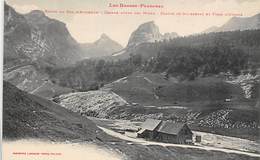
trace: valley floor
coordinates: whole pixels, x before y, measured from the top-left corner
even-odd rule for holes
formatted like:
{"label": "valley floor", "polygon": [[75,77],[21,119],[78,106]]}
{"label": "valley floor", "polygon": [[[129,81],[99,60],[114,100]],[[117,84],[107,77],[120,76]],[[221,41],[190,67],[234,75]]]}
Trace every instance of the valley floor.
{"label": "valley floor", "polygon": [[[192,132],[196,135],[200,135],[202,137],[202,141],[199,143],[194,144],[196,145],[184,145],[174,144],[155,142],[148,141],[144,139],[136,138],[135,134],[133,131],[137,130],[141,123],[139,122],[133,122],[126,120],[113,120],[94,118],[93,117],[89,119],[91,119],[105,132],[110,135],[120,139],[125,140],[129,142],[129,144],[134,143],[140,144],[143,145],[151,145],[170,146],[199,149],[205,150],[220,151],[228,153],[234,153],[247,155],[252,156],[260,157],[260,145],[258,142],[234,137],[224,136],[210,133],[195,131]],[[132,132],[127,132],[127,131],[131,131]]]}

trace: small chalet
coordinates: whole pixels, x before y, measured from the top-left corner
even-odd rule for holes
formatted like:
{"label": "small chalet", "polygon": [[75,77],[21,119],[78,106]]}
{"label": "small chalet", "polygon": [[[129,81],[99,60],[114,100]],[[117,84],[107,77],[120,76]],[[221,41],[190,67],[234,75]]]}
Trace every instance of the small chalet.
{"label": "small chalet", "polygon": [[193,134],[187,124],[183,123],[177,123],[165,121],[158,120],[152,119],[147,119],[142,125],[140,130],[137,132],[137,136],[140,138],[144,138],[150,140],[169,143],[186,144],[191,144],[192,142],[192,136]]}

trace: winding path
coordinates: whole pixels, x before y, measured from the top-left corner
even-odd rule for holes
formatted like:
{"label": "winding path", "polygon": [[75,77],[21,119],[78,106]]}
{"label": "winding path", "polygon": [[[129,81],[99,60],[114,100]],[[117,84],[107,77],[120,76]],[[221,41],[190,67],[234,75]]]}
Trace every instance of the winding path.
{"label": "winding path", "polygon": [[139,138],[134,138],[128,137],[126,136],[109,129],[102,127],[99,126],[99,128],[103,130],[106,133],[114,137],[119,138],[123,140],[144,145],[153,145],[168,146],[176,147],[189,148],[200,149],[204,150],[219,151],[227,153],[231,153],[247,155],[253,157],[260,157],[260,154],[252,153],[248,152],[244,152],[236,150],[221,148],[212,147],[206,146],[200,146],[190,145],[174,144],[158,142],[147,141],[143,139]]}

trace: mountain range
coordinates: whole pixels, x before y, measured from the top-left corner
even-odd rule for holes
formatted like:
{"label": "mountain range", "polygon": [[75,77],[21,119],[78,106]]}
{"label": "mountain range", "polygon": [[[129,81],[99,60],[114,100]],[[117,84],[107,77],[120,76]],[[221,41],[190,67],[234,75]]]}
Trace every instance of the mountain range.
{"label": "mountain range", "polygon": [[[124,59],[129,58],[130,55],[140,54],[144,55],[145,58],[155,56],[154,54],[148,55],[148,54],[152,52],[148,51],[146,54],[146,51],[142,52],[139,51],[142,50],[143,46],[147,44],[145,43],[150,43],[159,42],[167,40],[173,40],[179,37],[177,33],[174,32],[170,33],[166,33],[163,35],[160,33],[159,28],[154,22],[155,21],[151,21],[140,25],[131,35],[126,48],[125,48],[121,51],[114,54],[114,59]],[[235,17],[231,18],[228,22],[219,27],[215,26],[212,26],[201,33],[220,32],[234,31],[241,30],[239,31],[249,30],[253,30],[260,29],[260,14],[257,14],[251,17]]]}
{"label": "mountain range", "polygon": [[[124,49],[120,44],[113,40],[105,34],[102,34],[98,40],[92,43],[80,44],[72,37],[67,28],[65,23],[59,21],[48,17],[42,11],[34,10],[27,14],[19,14],[5,2],[4,23],[4,79],[21,89],[31,93],[38,94],[44,93],[44,97],[48,94],[48,98],[63,93],[67,93],[71,91],[69,88],[63,88],[58,85],[53,83],[50,79],[50,71],[57,68],[64,68],[75,65],[74,64],[87,58],[94,58],[103,57],[104,60],[110,60],[127,59],[132,55],[141,55],[146,60],[157,55],[159,48],[153,43],[165,41],[175,41],[174,44],[182,41],[182,37],[178,38],[178,34],[174,32],[170,33],[161,34],[158,27],[153,20],[139,25],[135,31],[130,36],[127,46]],[[222,25],[222,30],[235,30],[240,28],[249,29],[254,29],[259,27],[259,14],[252,17],[246,18],[233,18],[226,24]],[[92,80],[96,79],[91,75],[87,76]],[[79,80],[75,83],[73,78],[72,84],[77,84]],[[210,30],[212,31],[216,30],[216,26]],[[191,40],[193,38],[187,38]],[[80,73],[82,71],[76,71]]]}
{"label": "mountain range", "polygon": [[[250,69],[259,69],[259,53],[260,49],[259,32],[259,15],[247,18],[233,18],[221,27],[212,27],[208,32],[228,31],[229,32],[204,34],[179,38],[176,32],[161,34],[157,25],[152,21],[140,25],[131,35],[125,48],[104,34],[95,43],[80,44],[72,37],[64,23],[48,17],[41,11],[32,11],[27,14],[19,14],[11,7],[5,4],[4,27],[4,59],[3,132],[4,138],[40,138],[63,141],[70,140],[90,141],[97,142],[106,141],[108,136],[84,116],[95,116],[104,118],[136,120],[140,121],[149,118],[161,119],[189,123],[194,130],[204,131],[254,140],[259,140],[259,73],[252,77]],[[114,139],[109,143],[133,159],[153,159],[170,159],[174,156],[197,159],[202,157],[202,153],[199,149],[191,156],[192,150],[185,148],[177,149],[168,147],[158,147],[154,145],[138,145]],[[109,62],[106,58],[114,60],[123,59],[119,61]],[[95,60],[101,56],[105,60]],[[158,149],[164,149],[157,154]],[[236,31],[235,30],[247,30],[251,31]],[[243,71],[249,74],[242,75]],[[88,91],[99,89],[99,91]]]}
{"label": "mountain range", "polygon": [[251,17],[235,17],[231,18],[228,22],[219,27],[215,26],[209,28],[204,31],[203,32],[203,33],[216,32],[232,31],[239,30],[243,31],[244,30],[251,30],[260,29],[260,14],[257,14]]}

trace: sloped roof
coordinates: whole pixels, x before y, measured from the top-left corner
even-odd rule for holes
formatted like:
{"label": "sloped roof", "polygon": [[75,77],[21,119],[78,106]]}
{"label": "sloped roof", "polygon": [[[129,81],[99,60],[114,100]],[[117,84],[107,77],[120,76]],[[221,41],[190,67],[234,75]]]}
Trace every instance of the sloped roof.
{"label": "sloped roof", "polygon": [[176,123],[165,121],[163,121],[157,131],[163,133],[176,135],[180,132],[183,127],[184,127],[185,123]]}
{"label": "sloped roof", "polygon": [[142,129],[138,131],[137,134],[141,134],[147,129]]}
{"label": "sloped roof", "polygon": [[152,131],[156,129],[156,127],[163,121],[159,120],[151,119],[146,119],[146,121],[142,124],[141,128],[143,129]]}

